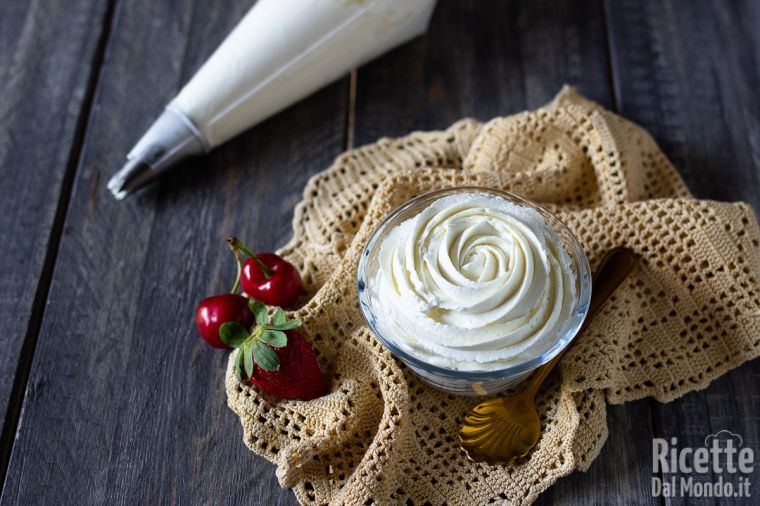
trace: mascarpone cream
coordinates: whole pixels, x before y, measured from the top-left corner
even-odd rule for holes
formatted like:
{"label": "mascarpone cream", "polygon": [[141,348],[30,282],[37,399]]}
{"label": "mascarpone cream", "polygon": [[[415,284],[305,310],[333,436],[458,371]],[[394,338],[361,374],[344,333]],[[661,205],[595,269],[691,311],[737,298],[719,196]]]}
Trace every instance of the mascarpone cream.
{"label": "mascarpone cream", "polygon": [[537,211],[488,194],[464,193],[441,197],[420,213],[393,229],[381,243],[376,287],[380,316],[378,323],[384,330],[383,335],[403,350],[426,363],[460,371],[492,371],[535,358],[553,346],[571,315],[575,294],[575,282],[570,260],[555,232]]}

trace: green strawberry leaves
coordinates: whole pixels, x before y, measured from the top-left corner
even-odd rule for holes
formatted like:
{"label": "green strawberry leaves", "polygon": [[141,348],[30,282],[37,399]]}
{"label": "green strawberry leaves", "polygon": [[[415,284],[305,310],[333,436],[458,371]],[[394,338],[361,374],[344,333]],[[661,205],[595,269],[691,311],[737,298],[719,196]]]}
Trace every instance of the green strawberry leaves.
{"label": "green strawberry leaves", "polygon": [[[287,320],[285,313],[280,307],[277,307],[273,316],[268,325],[265,325],[267,331],[284,331],[294,329],[302,325],[302,321],[297,319],[293,320]],[[257,315],[257,321],[266,321],[266,316],[260,320]]]}
{"label": "green strawberry leaves", "polygon": [[282,325],[286,323],[287,319],[285,313],[282,308],[278,307],[275,312],[273,317],[272,318],[271,323],[274,325]]}
{"label": "green strawberry leaves", "polygon": [[219,336],[224,343],[234,348],[239,347],[249,336],[248,330],[241,324],[237,322],[225,322],[219,329]]}
{"label": "green strawberry leaves", "polygon": [[265,330],[258,339],[276,348],[283,347],[287,345],[287,337],[285,332],[277,330]]}
{"label": "green strawberry leaves", "polygon": [[274,325],[268,326],[272,330],[278,330],[282,331],[291,330],[301,326],[303,321],[297,319],[295,320],[290,320],[282,324],[278,325]]}
{"label": "green strawberry leaves", "polygon": [[[249,346],[241,350],[244,360],[245,370],[249,378],[253,374],[254,370],[254,366],[253,353],[249,350]],[[253,345],[258,344],[258,342],[254,340]],[[255,345],[254,348],[255,351]]]}
{"label": "green strawberry leaves", "polygon": [[244,354],[245,356],[244,350],[240,350],[237,357],[237,361],[235,370],[237,379],[241,382],[245,382],[247,379],[244,373]]}
{"label": "green strawberry leaves", "polygon": [[236,375],[239,381],[243,382],[248,378],[252,376],[255,370],[254,364],[259,366],[263,370],[273,372],[279,370],[280,364],[279,357],[275,349],[287,346],[288,340],[286,331],[297,328],[303,324],[301,320],[288,320],[286,315],[282,308],[277,307],[271,318],[269,317],[266,305],[259,301],[252,299],[248,301],[248,307],[255,317],[257,323],[250,332],[242,324],[235,322],[226,322],[220,328],[219,334],[222,341],[232,347],[240,349],[236,363]]}
{"label": "green strawberry leaves", "polygon": [[249,299],[248,306],[250,310],[254,315],[258,324],[268,321],[268,315],[266,305],[259,301],[254,299]]}
{"label": "green strawberry leaves", "polygon": [[279,358],[276,352],[270,347],[259,340],[253,342],[252,346],[253,348],[253,354],[257,365],[262,369],[266,371],[278,371],[280,365]]}

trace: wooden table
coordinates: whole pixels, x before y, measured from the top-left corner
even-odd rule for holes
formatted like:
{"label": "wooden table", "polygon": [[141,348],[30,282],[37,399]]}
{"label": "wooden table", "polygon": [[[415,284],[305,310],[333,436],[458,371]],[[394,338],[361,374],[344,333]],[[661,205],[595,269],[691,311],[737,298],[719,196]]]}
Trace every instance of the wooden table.
{"label": "wooden table", "polygon": [[[327,166],[341,151],[387,136],[445,127],[465,115],[485,119],[543,105],[566,83],[650,130],[699,198],[748,201],[760,212],[760,3],[755,1],[616,0],[604,1],[441,0],[427,34],[365,66],[247,132],[136,197],[116,203],[104,186],[138,137],[247,10],[252,0],[53,0],[42,2],[7,0],[0,4],[0,383],[2,504],[294,503],[292,492],[278,488],[273,466],[246,450],[237,418],[227,407],[222,383],[227,354],[210,351],[196,335],[192,314],[199,298],[227,288],[233,266],[222,241],[230,232],[253,240],[259,249],[273,249],[287,242],[293,208],[308,177]],[[565,477],[541,497],[540,503],[664,503],[651,495],[652,437],[677,437],[682,445],[699,446],[705,435],[724,428],[740,434],[760,453],[760,360],[731,371],[706,389],[665,405],[647,399],[609,408],[610,439],[588,473]],[[753,485],[760,486],[760,463],[756,462]]]}

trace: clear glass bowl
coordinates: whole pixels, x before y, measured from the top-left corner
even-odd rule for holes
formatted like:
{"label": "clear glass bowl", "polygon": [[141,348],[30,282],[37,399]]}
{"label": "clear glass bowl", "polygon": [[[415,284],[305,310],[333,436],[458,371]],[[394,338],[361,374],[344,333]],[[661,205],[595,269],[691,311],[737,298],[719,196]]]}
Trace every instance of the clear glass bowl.
{"label": "clear glass bowl", "polygon": [[[357,272],[358,297],[361,310],[370,328],[391,353],[427,382],[436,387],[452,393],[466,395],[490,395],[517,384],[529,376],[531,372],[557,355],[570,343],[577,333],[587,313],[591,294],[591,280],[589,264],[581,245],[569,229],[555,216],[547,210],[532,202],[510,193],[486,188],[474,187],[461,187],[426,193],[408,201],[392,212],[374,231],[363,251]],[[575,279],[575,300],[570,316],[558,331],[554,345],[538,356],[527,361],[515,363],[503,369],[494,371],[462,371],[445,368],[427,363],[399,348],[389,336],[385,336],[379,329],[377,295],[373,285],[379,270],[379,252],[381,243],[395,227],[415,216],[434,201],[446,196],[462,193],[473,193],[493,195],[518,205],[535,209],[544,217],[546,224],[553,228],[571,261],[571,269]]]}

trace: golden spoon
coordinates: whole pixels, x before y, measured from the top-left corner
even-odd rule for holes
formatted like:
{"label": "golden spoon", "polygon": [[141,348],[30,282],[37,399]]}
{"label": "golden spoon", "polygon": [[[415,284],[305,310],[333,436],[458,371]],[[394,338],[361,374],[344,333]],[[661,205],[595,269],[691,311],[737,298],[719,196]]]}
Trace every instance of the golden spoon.
{"label": "golden spoon", "polygon": [[[508,463],[516,458],[526,456],[539,440],[541,429],[540,421],[534,401],[535,394],[556,364],[560,361],[570,346],[568,346],[550,361],[537,369],[527,387],[521,393],[508,397],[499,397],[482,402],[473,408],[465,415],[464,422],[459,433],[460,445],[470,459],[492,463]],[[593,279],[592,294],[589,307],[585,320],[578,333],[583,332],[607,300],[626,278],[638,262],[639,256],[628,248],[619,247],[609,251],[602,260]]]}

